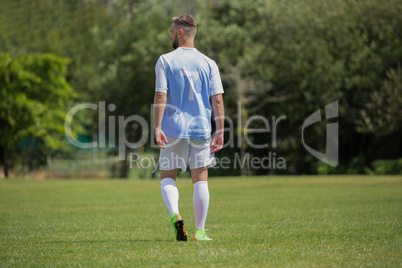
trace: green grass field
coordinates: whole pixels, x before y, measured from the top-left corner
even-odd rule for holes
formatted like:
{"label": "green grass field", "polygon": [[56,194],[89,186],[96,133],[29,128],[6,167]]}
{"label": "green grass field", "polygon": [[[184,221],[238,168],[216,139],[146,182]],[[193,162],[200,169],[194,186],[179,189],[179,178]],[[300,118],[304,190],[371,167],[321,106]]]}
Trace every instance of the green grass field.
{"label": "green grass field", "polygon": [[[353,266],[402,267],[402,176],[382,177],[360,176],[318,177],[279,177],[211,178],[209,183],[211,198],[206,227],[213,242],[175,242],[174,231],[160,193],[159,180],[0,180],[0,267],[55,266],[71,267],[84,266],[98,267],[147,265],[162,266],[282,266],[304,267]],[[194,219],[192,207],[192,185],[189,179],[178,179],[177,183],[180,193],[180,210],[191,238],[194,231]]]}

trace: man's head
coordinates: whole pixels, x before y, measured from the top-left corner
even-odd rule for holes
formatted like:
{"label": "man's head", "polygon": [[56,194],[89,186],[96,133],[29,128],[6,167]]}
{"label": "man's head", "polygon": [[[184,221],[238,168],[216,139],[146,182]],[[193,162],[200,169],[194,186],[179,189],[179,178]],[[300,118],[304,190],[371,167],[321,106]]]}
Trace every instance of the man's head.
{"label": "man's head", "polygon": [[192,43],[194,42],[194,38],[196,34],[196,30],[197,24],[194,18],[190,15],[183,15],[181,16],[172,18],[172,22],[170,39],[172,40],[172,47],[175,49],[180,46],[180,45],[189,41]]}

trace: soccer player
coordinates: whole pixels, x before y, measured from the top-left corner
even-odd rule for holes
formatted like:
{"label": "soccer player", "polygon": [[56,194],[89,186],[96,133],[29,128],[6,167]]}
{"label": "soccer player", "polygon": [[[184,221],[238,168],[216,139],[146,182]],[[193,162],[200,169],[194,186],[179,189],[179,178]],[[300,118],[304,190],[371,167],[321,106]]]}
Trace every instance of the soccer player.
{"label": "soccer player", "polygon": [[[156,80],[156,90],[154,100],[154,129],[156,141],[161,149],[159,163],[161,183],[161,191],[164,202],[171,216],[171,220],[175,230],[177,241],[187,241],[188,235],[185,229],[183,219],[180,215],[178,206],[179,194],[175,182],[178,169],[186,170],[188,163],[191,171],[191,176],[194,188],[193,197],[193,205],[196,225],[193,240],[198,241],[212,240],[206,236],[204,228],[209,205],[208,168],[216,164],[214,153],[222,149],[223,145],[224,110],[222,94],[223,88],[218,68],[215,62],[197,50],[194,45],[197,23],[190,14],[172,18],[171,32],[170,37],[174,51],[160,56],[155,66]],[[211,107],[214,115],[216,128],[215,136],[211,140]]]}

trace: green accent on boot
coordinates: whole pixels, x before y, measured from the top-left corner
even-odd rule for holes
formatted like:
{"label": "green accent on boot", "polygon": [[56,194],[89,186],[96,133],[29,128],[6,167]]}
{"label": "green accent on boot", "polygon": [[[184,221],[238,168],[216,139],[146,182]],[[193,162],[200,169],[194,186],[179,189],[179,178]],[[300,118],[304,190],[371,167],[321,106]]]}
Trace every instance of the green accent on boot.
{"label": "green accent on boot", "polygon": [[179,217],[179,214],[173,214],[170,219],[171,219],[171,221],[174,227],[176,220],[177,222],[177,218]]}
{"label": "green accent on boot", "polygon": [[196,241],[208,241],[213,240],[208,237],[207,236],[205,232],[205,229],[196,229],[194,233],[194,235],[193,240]]}
{"label": "green accent on boot", "polygon": [[177,236],[178,232],[175,226],[175,224],[179,216],[179,214],[173,214],[171,217],[171,221],[173,225],[175,232],[177,238]]}

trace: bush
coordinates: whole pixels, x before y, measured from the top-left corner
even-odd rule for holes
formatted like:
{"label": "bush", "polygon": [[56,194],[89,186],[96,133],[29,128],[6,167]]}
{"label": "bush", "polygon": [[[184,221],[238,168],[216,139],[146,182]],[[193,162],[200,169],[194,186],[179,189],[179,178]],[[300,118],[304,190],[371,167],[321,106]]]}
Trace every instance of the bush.
{"label": "bush", "polygon": [[389,175],[402,174],[402,158],[398,158],[400,159],[388,160],[379,160],[372,162],[372,165],[374,169],[374,174],[381,175]]}

